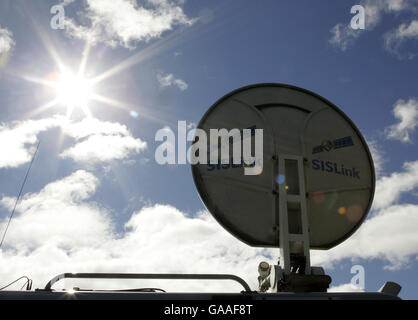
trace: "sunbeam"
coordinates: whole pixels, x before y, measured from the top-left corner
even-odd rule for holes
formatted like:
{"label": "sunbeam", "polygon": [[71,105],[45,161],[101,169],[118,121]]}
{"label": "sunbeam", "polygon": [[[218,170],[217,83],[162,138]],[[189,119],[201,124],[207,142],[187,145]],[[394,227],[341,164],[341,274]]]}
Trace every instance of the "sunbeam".
{"label": "sunbeam", "polygon": [[[185,41],[185,30],[179,29],[164,38],[158,40],[154,43],[148,46],[141,50],[137,53],[131,56],[117,65],[105,71],[101,74],[93,78],[92,81],[96,83],[100,82],[121,72],[126,69],[144,61],[153,57],[162,52],[174,47],[179,44],[180,41]],[[193,32],[193,29],[188,29],[187,32]]]}
{"label": "sunbeam", "polygon": [[23,116],[26,118],[30,118],[35,116],[53,107],[58,104],[58,99],[56,98],[48,102],[43,105],[36,108],[28,113],[27,113]]}
{"label": "sunbeam", "polygon": [[46,35],[46,33],[42,32],[41,28],[35,20],[31,17],[31,22],[34,27],[48,53],[49,53],[55,64],[61,72],[65,70],[65,66],[60,57],[58,53],[51,42]]}
{"label": "sunbeam", "polygon": [[131,105],[126,103],[97,94],[93,94],[92,96],[92,100],[95,100],[117,108],[122,109],[126,111],[131,112],[133,111],[141,117],[146,118],[155,122],[160,123],[167,125],[169,122],[164,120],[159,116],[144,108],[142,108],[138,106]]}
{"label": "sunbeam", "polygon": [[[126,69],[155,56],[160,53],[169,49],[172,49],[182,43],[191,41],[195,37],[200,37],[203,33],[207,33],[210,31],[218,30],[226,24],[225,20],[218,19],[210,24],[194,24],[193,27],[187,28],[180,28],[174,31],[169,35],[156,41],[151,45],[146,47],[115,66],[105,71],[91,80],[95,83],[100,82],[121,72]],[[215,18],[220,14],[225,14],[225,5],[221,3],[218,8],[213,10]],[[235,12],[229,12],[229,19],[232,14],[237,15],[236,9]]]}
{"label": "sunbeam", "polygon": [[53,88],[55,87],[55,82],[50,80],[45,79],[34,76],[28,75],[25,75],[21,76],[24,80],[38,84],[39,84]]}
{"label": "sunbeam", "polygon": [[85,70],[89,56],[91,47],[91,45],[90,41],[86,41],[85,47],[82,54],[82,59],[79,68],[78,72],[78,76],[80,77],[84,76]]}

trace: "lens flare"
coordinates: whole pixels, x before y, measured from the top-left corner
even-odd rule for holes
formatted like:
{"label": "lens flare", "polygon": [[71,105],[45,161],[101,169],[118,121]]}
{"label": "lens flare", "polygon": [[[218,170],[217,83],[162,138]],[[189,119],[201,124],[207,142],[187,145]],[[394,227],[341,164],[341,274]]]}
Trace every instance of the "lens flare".
{"label": "lens flare", "polygon": [[347,214],[346,213],[347,211],[345,207],[341,207],[338,209],[338,213],[341,215]]}
{"label": "lens flare", "polygon": [[323,203],[325,199],[325,194],[321,192],[317,192],[313,193],[312,197],[315,203],[315,204],[319,205]]}
{"label": "lens flare", "polygon": [[330,192],[332,193],[328,193],[326,197],[327,206],[329,209],[334,208],[335,208],[338,198],[338,193],[336,192]]}
{"label": "lens flare", "polygon": [[279,185],[283,183],[284,183],[285,179],[285,176],[283,174],[279,174],[277,178],[277,182]]}
{"label": "lens flare", "polygon": [[82,77],[83,76],[78,76],[70,72],[65,73],[61,74],[56,84],[56,88],[58,103],[68,106],[84,108],[87,107],[88,103],[91,99],[93,95],[92,84],[89,80]]}
{"label": "lens flare", "polygon": [[130,116],[136,119],[136,117],[137,119],[139,115],[136,111],[132,110],[130,112]]}
{"label": "lens flare", "polygon": [[354,206],[350,206],[347,211],[347,216],[350,221],[355,222],[360,221],[364,213],[364,211],[362,207],[358,205],[352,205]]}

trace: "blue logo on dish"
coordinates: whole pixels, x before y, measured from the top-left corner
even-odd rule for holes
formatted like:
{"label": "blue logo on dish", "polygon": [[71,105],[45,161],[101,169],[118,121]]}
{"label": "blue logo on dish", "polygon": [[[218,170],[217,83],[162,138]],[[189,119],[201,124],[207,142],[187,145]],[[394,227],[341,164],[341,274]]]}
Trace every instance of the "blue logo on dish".
{"label": "blue logo on dish", "polygon": [[321,145],[315,146],[312,151],[312,154],[320,153],[321,152],[326,151],[328,152],[334,149],[344,148],[346,147],[353,146],[354,144],[351,136],[347,136],[347,137],[336,139],[332,141],[328,140],[326,140],[322,141]]}

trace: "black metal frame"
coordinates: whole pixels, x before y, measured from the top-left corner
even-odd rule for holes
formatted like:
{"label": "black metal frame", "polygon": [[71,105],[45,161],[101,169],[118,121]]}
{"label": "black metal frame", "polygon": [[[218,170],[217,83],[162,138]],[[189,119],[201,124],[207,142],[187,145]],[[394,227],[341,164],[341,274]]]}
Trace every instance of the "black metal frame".
{"label": "black metal frame", "polygon": [[59,281],[66,278],[110,279],[167,279],[200,280],[232,280],[237,282],[241,284],[245,290],[245,292],[251,292],[249,285],[241,278],[237,276],[229,274],[173,274],[133,273],[63,273],[52,278],[45,286],[44,290],[51,291],[54,284]]}

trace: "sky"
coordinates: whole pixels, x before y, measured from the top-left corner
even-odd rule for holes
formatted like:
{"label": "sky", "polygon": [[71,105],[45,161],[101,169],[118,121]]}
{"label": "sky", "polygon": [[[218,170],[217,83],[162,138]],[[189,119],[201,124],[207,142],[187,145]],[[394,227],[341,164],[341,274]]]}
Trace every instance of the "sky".
{"label": "sky", "polygon": [[[253,289],[257,289],[257,265],[263,260],[276,264],[279,249],[251,247],[234,238],[214,220],[201,201],[194,185],[190,165],[160,165],[155,160],[156,132],[161,129],[177,131],[177,121],[185,121],[192,130],[210,106],[228,92],[249,84],[269,82],[292,84],[317,93],[334,103],[350,117],[367,140],[373,156],[377,177],[375,199],[367,219],[352,237],[329,251],[311,251],[312,265],[322,265],[333,280],[331,291],[354,290],[350,285],[352,266],[361,265],[365,272],[365,291],[377,291],[385,281],[395,281],[403,287],[399,297],[406,299],[418,299],[418,154],[416,144],[418,140],[418,0],[320,0],[266,0],[260,1],[238,0],[78,0],[50,1],[2,0],[0,6],[0,230],[3,234],[20,188],[38,143],[39,148],[0,253],[0,287],[23,275],[33,278],[35,288],[41,288],[54,276],[63,272],[124,272],[233,273],[245,279]],[[151,284],[173,291],[237,291],[242,289],[233,283],[156,281]],[[143,286],[144,282],[64,280],[55,285],[57,289],[75,286],[111,288]],[[361,5],[365,10],[365,28],[355,30],[350,27],[353,5]],[[20,289],[22,282],[10,288]],[[62,14],[55,5],[65,9]]]}

